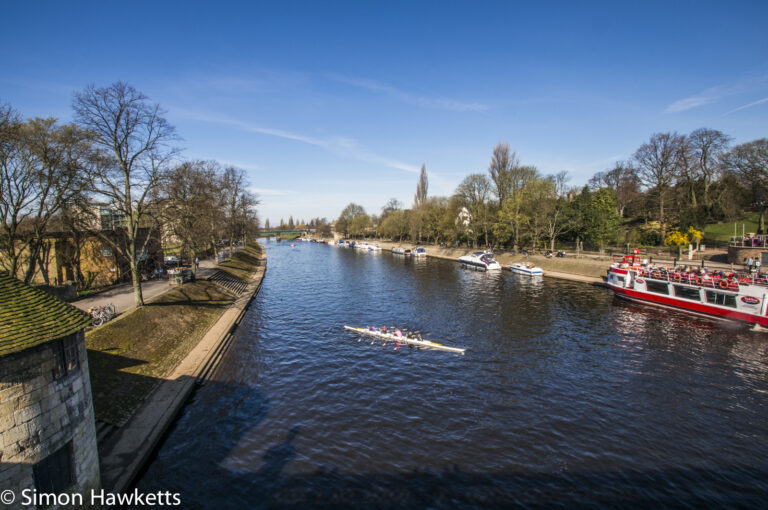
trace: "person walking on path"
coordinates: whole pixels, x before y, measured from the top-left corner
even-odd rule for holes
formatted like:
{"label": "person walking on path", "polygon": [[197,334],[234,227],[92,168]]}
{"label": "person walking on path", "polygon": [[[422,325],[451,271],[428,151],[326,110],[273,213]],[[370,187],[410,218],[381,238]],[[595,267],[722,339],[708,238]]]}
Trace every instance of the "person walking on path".
{"label": "person walking on path", "polygon": [[760,259],[758,259],[756,257],[754,264],[755,266],[755,270],[759,278],[760,272],[760,268],[761,264]]}
{"label": "person walking on path", "polygon": [[197,272],[199,269],[199,257],[196,257],[194,262],[195,264],[195,271]]}
{"label": "person walking on path", "polygon": [[749,257],[747,261],[748,269],[748,273],[751,274],[752,272],[753,261],[752,257]]}

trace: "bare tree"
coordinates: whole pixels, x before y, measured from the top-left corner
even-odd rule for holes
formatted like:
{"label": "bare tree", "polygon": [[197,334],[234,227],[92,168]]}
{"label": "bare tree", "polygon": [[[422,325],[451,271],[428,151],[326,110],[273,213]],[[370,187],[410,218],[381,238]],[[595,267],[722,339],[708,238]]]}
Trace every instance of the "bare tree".
{"label": "bare tree", "polygon": [[148,228],[155,206],[151,200],[177,151],[167,145],[176,139],[175,130],[164,117],[164,111],[156,104],[149,104],[147,96],[121,81],[107,87],[97,88],[92,85],[75,94],[73,103],[76,119],[81,126],[92,134],[96,153],[93,159],[93,172],[92,187],[96,196],[102,199],[121,213],[124,223],[120,228],[124,235],[116,237],[100,234],[118,252],[129,261],[136,306],[143,306],[139,260],[146,249],[151,237],[146,229],[143,236],[140,230]]}
{"label": "bare tree", "polygon": [[670,188],[679,176],[681,160],[681,147],[684,142],[683,137],[675,133],[657,133],[652,135],[649,141],[641,146],[635,153],[634,158],[638,165],[638,175],[643,185],[656,196],[658,208],[659,230],[661,240],[665,239],[665,199]]}
{"label": "bare tree", "polygon": [[696,167],[702,179],[704,187],[703,194],[703,202],[709,213],[712,207],[712,202],[710,196],[710,190],[712,183],[716,181],[721,168],[722,168],[721,161],[728,148],[730,141],[730,137],[717,130],[701,128],[692,132],[688,137],[689,144],[696,160]]}
{"label": "bare tree", "polygon": [[2,265],[16,277],[24,265],[23,280],[29,283],[41,267],[44,280],[48,284],[47,259],[49,248],[45,239],[52,221],[65,205],[73,200],[83,189],[81,166],[87,146],[87,135],[72,125],[58,126],[55,119],[35,119],[22,123],[17,115],[9,106],[0,110],[0,216],[3,220],[2,231]]}
{"label": "bare tree", "polygon": [[499,207],[503,208],[505,202],[512,191],[514,174],[520,166],[519,159],[515,151],[510,152],[509,144],[499,142],[494,148],[491,162],[489,166],[489,173],[495,188],[495,193],[499,201]]}
{"label": "bare tree", "polygon": [[189,260],[193,260],[208,247],[211,239],[216,237],[216,221],[210,221],[221,213],[217,208],[219,177],[206,162],[202,161],[183,162],[174,168],[162,185],[165,199],[164,222],[166,229],[173,233],[182,243],[182,253],[189,253]]}
{"label": "bare tree", "polygon": [[738,145],[725,155],[725,166],[734,173],[741,182],[751,193],[754,206],[760,209],[759,233],[765,233],[765,218],[768,207],[768,139],[765,138]]}

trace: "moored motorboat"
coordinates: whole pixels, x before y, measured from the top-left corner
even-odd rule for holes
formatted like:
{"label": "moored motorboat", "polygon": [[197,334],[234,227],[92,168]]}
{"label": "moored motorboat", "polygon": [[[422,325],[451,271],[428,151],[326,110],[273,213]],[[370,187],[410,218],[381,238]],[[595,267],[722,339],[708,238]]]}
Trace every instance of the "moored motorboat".
{"label": "moored motorboat", "polygon": [[717,318],[743,322],[762,327],[768,327],[768,281],[763,277],[759,278],[720,271],[674,269],[640,263],[637,256],[627,255],[615,260],[607,272],[606,285],[619,297],[648,304]]}
{"label": "moored motorboat", "polygon": [[386,342],[393,342],[433,349],[463,354],[467,349],[448,346],[438,343],[414,337],[409,338],[407,335],[400,336],[390,333],[368,328],[359,328],[344,325],[344,329],[368,336],[378,338]]}
{"label": "moored motorboat", "polygon": [[513,272],[520,274],[523,274],[531,276],[539,276],[543,275],[543,270],[540,268],[529,262],[518,262],[510,265],[509,269]]}
{"label": "moored motorboat", "polygon": [[412,253],[413,257],[425,257],[427,256],[426,249],[422,247],[417,247],[419,248],[414,249]]}
{"label": "moored motorboat", "polygon": [[501,270],[501,265],[494,258],[493,253],[486,251],[481,252],[475,252],[469,255],[466,255],[459,257],[459,261],[465,266],[481,270]]}
{"label": "moored motorboat", "polygon": [[367,246],[369,251],[381,251],[382,249],[379,243],[372,243]]}
{"label": "moored motorboat", "polygon": [[391,249],[392,253],[400,255],[409,256],[411,255],[411,250],[407,248],[405,248],[401,246],[396,246]]}

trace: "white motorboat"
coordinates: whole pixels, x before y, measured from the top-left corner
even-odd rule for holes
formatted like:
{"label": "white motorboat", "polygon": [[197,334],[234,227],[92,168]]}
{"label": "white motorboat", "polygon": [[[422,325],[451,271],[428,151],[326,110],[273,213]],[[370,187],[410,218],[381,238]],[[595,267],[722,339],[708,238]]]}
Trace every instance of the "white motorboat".
{"label": "white motorboat", "polygon": [[486,251],[481,252],[475,252],[469,255],[466,255],[459,257],[459,261],[465,266],[474,268],[480,270],[501,270],[502,268],[500,264],[494,258],[493,253]]}
{"label": "white motorboat", "polygon": [[422,247],[420,247],[413,250],[412,255],[415,257],[425,257],[427,256],[426,249]]}
{"label": "white motorboat", "polygon": [[400,255],[409,256],[412,254],[411,250],[407,248],[405,248],[401,246],[397,246],[392,248],[392,253]]}
{"label": "white motorboat", "polygon": [[518,262],[510,265],[509,269],[515,273],[523,274],[531,276],[539,276],[543,275],[543,270],[540,268],[529,262]]}
{"label": "white motorboat", "polygon": [[367,246],[369,251],[381,251],[382,249],[379,243],[372,243]]}

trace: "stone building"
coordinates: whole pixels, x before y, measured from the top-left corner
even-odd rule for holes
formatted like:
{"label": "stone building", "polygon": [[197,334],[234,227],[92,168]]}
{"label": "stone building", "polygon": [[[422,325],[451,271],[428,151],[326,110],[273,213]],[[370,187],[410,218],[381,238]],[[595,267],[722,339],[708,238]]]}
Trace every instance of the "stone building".
{"label": "stone building", "polygon": [[90,316],[38,289],[35,289],[0,271],[0,489],[14,491],[15,501],[4,508],[30,508],[22,505],[24,490],[28,494],[81,494],[86,503],[90,498],[90,490],[101,488],[92,397],[83,328],[90,323]]}

